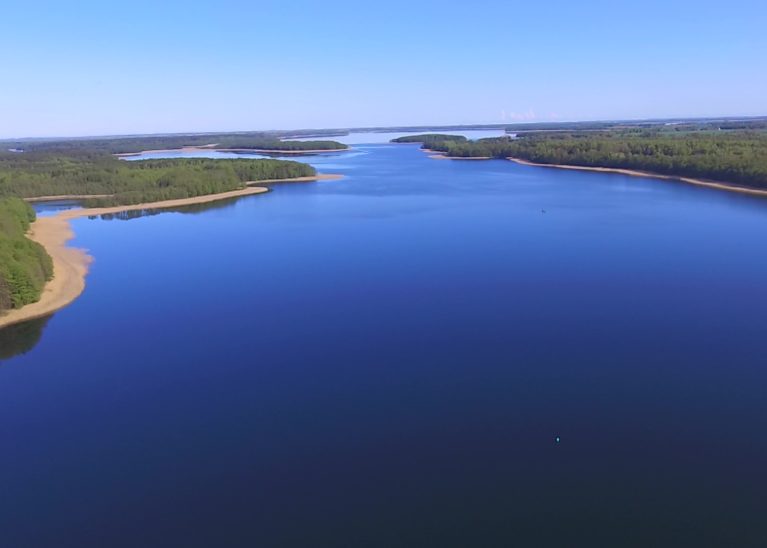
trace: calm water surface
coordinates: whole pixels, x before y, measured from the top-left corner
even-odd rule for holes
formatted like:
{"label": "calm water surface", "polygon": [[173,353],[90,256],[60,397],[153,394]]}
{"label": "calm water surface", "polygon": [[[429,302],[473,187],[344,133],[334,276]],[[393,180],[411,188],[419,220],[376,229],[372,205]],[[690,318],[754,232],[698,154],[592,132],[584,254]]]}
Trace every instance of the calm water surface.
{"label": "calm water surface", "polygon": [[75,221],[76,242],[96,257],[84,296],[55,316],[0,333],[0,545],[9,547],[328,546],[767,546],[767,435],[767,252],[767,201],[655,180],[519,166],[508,162],[432,161],[414,145],[358,145],[349,153],[308,158],[320,171],[346,174],[345,180],[273,186],[273,192],[203,208],[147,216]]}

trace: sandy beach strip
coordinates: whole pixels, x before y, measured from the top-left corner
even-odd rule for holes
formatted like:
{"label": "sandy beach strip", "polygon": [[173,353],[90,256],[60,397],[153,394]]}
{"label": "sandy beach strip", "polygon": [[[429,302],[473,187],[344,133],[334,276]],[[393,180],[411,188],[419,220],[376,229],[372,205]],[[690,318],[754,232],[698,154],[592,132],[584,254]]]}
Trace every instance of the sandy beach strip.
{"label": "sandy beach strip", "polygon": [[26,305],[19,309],[13,309],[0,316],[0,328],[45,316],[68,305],[81,294],[85,286],[85,277],[92,259],[84,250],[67,247],[66,243],[75,236],[68,219],[56,215],[37,219],[31,226],[28,235],[30,239],[44,246],[53,261],[54,277],[46,283],[40,298],[37,302]]}
{"label": "sandy beach strip", "polygon": [[619,168],[595,167],[554,164],[545,164],[532,162],[517,158],[510,157],[506,159],[521,165],[581,171],[586,171],[606,173],[614,173],[637,177],[651,178],[682,182],[704,187],[761,196],[767,196],[767,190],[757,189],[742,186],[734,184],[680,176],[675,176],[635,170]]}
{"label": "sandy beach strip", "polygon": [[427,156],[431,159],[442,160],[455,160],[459,161],[464,160],[490,160],[494,158],[490,157],[455,157],[437,154]]}
{"label": "sandy beach strip", "polygon": [[445,160],[489,160],[494,159],[491,157],[464,157],[448,156],[447,153],[441,151],[437,151],[430,149],[422,149],[421,150],[429,155],[428,157],[432,159]]}
{"label": "sandy beach strip", "polygon": [[275,179],[261,180],[248,182],[244,183],[249,186],[256,185],[261,185],[281,183],[310,182],[321,181],[339,180],[344,178],[344,175],[334,174],[319,174],[313,176],[299,177],[283,179]]}
{"label": "sandy beach strip", "polygon": [[68,247],[67,244],[75,235],[70,223],[72,219],[139,210],[176,208],[184,206],[207,203],[269,192],[268,188],[255,185],[275,183],[306,182],[322,180],[338,180],[344,176],[332,174],[320,174],[315,176],[286,179],[276,179],[248,182],[246,188],[222,193],[187,198],[120,206],[64,210],[52,216],[40,217],[33,222],[27,235],[30,239],[42,245],[52,258],[54,270],[53,278],[47,282],[38,301],[7,312],[0,316],[0,328],[49,315],[72,303],[85,289],[85,278],[93,258],[82,249]]}

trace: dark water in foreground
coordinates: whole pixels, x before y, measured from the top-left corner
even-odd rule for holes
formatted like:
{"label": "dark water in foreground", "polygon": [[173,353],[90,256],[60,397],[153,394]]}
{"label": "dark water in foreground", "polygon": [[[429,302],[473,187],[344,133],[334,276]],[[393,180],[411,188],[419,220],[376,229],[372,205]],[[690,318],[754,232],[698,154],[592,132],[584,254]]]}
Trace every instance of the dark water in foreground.
{"label": "dark water in foreground", "polygon": [[3,547],[342,546],[767,546],[767,359],[767,252],[767,201],[668,182],[518,166],[508,162],[431,161],[414,147],[378,145],[311,161],[324,171],[347,174],[345,181],[275,186],[274,191],[202,211],[74,222],[78,243],[96,257],[83,298],[48,320],[0,337],[0,543]]}

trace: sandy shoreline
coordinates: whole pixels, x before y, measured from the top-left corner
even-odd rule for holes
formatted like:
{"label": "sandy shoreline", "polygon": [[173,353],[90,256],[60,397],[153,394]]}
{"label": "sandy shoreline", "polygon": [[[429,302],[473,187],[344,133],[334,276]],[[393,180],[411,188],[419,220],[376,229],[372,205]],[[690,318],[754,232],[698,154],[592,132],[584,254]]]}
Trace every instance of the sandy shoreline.
{"label": "sandy shoreline", "polygon": [[40,217],[32,223],[27,236],[34,241],[43,245],[53,261],[54,276],[44,287],[40,300],[18,309],[13,309],[0,316],[0,328],[49,315],[72,303],[85,289],[85,278],[93,258],[82,249],[69,247],[65,245],[75,236],[70,223],[72,219],[146,209],[165,209],[212,202],[269,192],[268,188],[256,185],[295,182],[308,182],[322,180],[338,180],[344,176],[332,174],[320,174],[316,176],[246,182],[247,187],[243,189],[215,194],[188,198],[121,206],[64,210],[53,216]]}
{"label": "sandy shoreline", "polygon": [[448,156],[445,152],[428,149],[420,149],[429,155],[428,157],[432,159],[445,160],[490,160],[494,158],[490,157],[462,157]]}
{"label": "sandy shoreline", "polygon": [[[638,177],[651,178],[682,182],[704,187],[759,196],[767,196],[767,190],[757,189],[741,186],[736,184],[720,182],[711,180],[669,175],[643,171],[620,168],[595,167],[555,164],[549,164],[537,163],[512,157],[505,158],[521,165],[562,169],[608,173],[614,173]],[[443,152],[426,149],[420,149],[424,152],[429,154],[429,158],[441,160],[491,160],[493,157],[452,157]]]}
{"label": "sandy shoreline", "polygon": [[351,147],[336,149],[298,150],[277,150],[246,148],[212,148],[217,145],[214,144],[210,145],[205,145],[172,149],[165,149],[147,150],[139,152],[125,153],[118,153],[113,155],[120,158],[138,156],[145,154],[177,152],[208,152],[212,151],[221,152],[245,152],[278,155],[290,155],[313,154],[336,152],[343,152],[351,150]]}
{"label": "sandy shoreline", "polygon": [[734,184],[720,182],[703,179],[659,174],[651,172],[619,168],[595,167],[553,164],[545,164],[532,162],[516,158],[509,157],[508,160],[522,165],[538,167],[546,167],[550,168],[607,173],[614,173],[638,177],[651,178],[683,182],[705,187],[760,196],[767,196],[767,190],[756,189],[741,186]]}
{"label": "sandy shoreline", "polygon": [[27,237],[44,246],[53,261],[54,277],[45,285],[39,301],[9,311],[0,317],[0,328],[45,316],[68,305],[81,294],[85,286],[85,277],[92,259],[84,250],[69,247],[65,244],[75,236],[68,219],[57,216],[39,218],[31,226]]}
{"label": "sandy shoreline", "polygon": [[[742,186],[735,184],[681,176],[675,176],[643,171],[620,168],[595,167],[555,164],[549,164],[537,163],[508,156],[507,160],[523,165],[530,166],[607,173],[614,173],[638,177],[651,178],[681,182],[709,188],[760,196],[767,196],[767,190],[757,189]],[[426,149],[420,149],[429,154],[430,159],[447,160],[491,160],[493,157],[457,157],[449,156],[443,152]]]}
{"label": "sandy shoreline", "polygon": [[279,183],[310,182],[320,181],[339,180],[344,178],[344,176],[339,174],[318,174],[313,176],[300,177],[281,179],[270,179],[246,182],[245,185],[249,186],[270,184]]}
{"label": "sandy shoreline", "polygon": [[[247,186],[260,185],[288,182],[311,182],[319,180],[334,180],[342,178],[344,176],[331,174],[320,174],[315,176],[300,177],[285,179],[273,179],[254,181],[243,183]],[[88,194],[78,195],[72,194],[70,195],[57,195],[34,197],[24,198],[25,201],[32,203],[49,201],[72,200],[82,200],[104,198],[108,198],[114,196],[111,194]]]}

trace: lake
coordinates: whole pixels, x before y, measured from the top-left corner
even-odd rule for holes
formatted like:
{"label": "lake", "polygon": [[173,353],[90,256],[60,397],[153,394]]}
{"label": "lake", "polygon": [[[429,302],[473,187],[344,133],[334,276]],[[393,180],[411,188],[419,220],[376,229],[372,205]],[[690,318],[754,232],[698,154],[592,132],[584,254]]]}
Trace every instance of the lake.
{"label": "lake", "polygon": [[323,172],[345,174],[344,180],[276,185],[268,194],[181,211],[74,221],[75,242],[96,257],[82,298],[50,318],[0,331],[0,545],[9,547],[290,546],[766,546],[767,313],[767,200],[654,179],[523,166],[506,161],[433,161],[415,145],[356,142],[350,152],[302,157]]}

